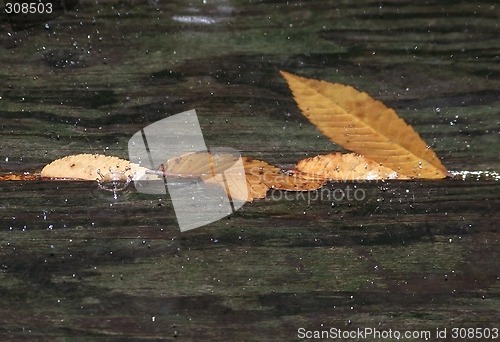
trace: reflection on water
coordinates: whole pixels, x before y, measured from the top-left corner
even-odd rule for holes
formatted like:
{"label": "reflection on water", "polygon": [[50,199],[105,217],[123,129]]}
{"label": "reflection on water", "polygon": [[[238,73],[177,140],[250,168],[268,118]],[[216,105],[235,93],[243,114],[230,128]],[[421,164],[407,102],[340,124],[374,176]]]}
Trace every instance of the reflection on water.
{"label": "reflection on water", "polygon": [[492,171],[467,171],[464,170],[460,171],[450,171],[450,173],[454,176],[452,177],[456,179],[469,180],[492,180],[499,181],[500,179],[500,175],[498,172]]}

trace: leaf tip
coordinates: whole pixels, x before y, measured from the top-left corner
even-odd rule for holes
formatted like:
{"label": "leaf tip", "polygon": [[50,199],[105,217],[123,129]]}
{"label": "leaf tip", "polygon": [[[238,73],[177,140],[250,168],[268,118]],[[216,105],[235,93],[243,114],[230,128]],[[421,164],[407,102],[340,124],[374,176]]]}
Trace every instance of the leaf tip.
{"label": "leaf tip", "polygon": [[293,76],[294,75],[290,73],[282,70],[279,70],[280,73],[283,78],[285,78],[285,80],[289,81]]}

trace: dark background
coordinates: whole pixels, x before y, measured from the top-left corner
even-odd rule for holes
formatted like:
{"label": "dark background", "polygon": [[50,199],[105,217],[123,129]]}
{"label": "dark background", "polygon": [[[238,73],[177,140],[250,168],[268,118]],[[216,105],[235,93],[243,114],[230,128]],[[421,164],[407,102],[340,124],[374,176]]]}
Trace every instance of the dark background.
{"label": "dark background", "polygon": [[[270,194],[267,199],[247,204],[229,218],[180,234],[169,197],[139,194],[131,187],[115,201],[111,193],[99,190],[94,182],[1,182],[0,188],[0,334],[3,340],[239,340],[296,340],[298,329],[353,329],[369,327],[385,330],[434,330],[457,327],[500,327],[499,204],[499,185],[493,176],[433,181],[330,183],[328,189],[361,188],[367,196],[361,201],[296,198],[277,200]],[[246,154],[287,168],[302,158],[341,149],[322,136],[300,113],[279,70],[357,87],[392,107],[421,134],[450,170],[499,170],[498,146],[499,74],[498,5],[496,1],[270,1],[102,1],[58,2],[61,8],[52,18],[0,16],[0,172],[38,172],[46,163],[69,154],[98,153],[128,158],[127,141],[137,130],[166,117],[195,107],[208,145],[232,147]]]}

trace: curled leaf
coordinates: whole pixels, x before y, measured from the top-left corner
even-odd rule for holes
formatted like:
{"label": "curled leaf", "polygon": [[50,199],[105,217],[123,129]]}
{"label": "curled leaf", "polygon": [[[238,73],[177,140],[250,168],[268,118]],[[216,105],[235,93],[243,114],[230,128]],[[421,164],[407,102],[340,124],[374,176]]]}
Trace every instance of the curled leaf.
{"label": "curled leaf", "polygon": [[[269,189],[293,191],[306,191],[315,190],[321,187],[327,181],[323,179],[312,180],[304,178],[299,175],[286,173],[277,167],[260,160],[253,159],[249,157],[243,157],[244,175],[234,169],[230,168],[224,172],[224,177],[221,173],[213,177],[207,178],[203,178],[205,182],[217,184],[225,189],[231,189],[231,191],[227,191],[228,195],[239,200],[252,201],[255,199],[260,199],[265,197]],[[242,184],[246,184],[246,190],[234,191]]]}
{"label": "curled leaf", "polygon": [[244,163],[246,174],[256,176],[259,182],[266,185],[268,187],[276,190],[299,191],[310,191],[318,189],[325,183],[325,179],[310,180],[312,179],[306,179],[297,174],[290,174],[283,171],[279,168],[262,161],[252,159],[247,157],[244,159]]}
{"label": "curled leaf", "polygon": [[[240,168],[229,167],[222,173],[217,174],[213,177],[203,177],[203,180],[208,183],[216,184],[225,189],[227,194],[234,199],[242,200],[251,202],[255,199],[260,199],[265,197],[269,187],[263,180],[263,178],[270,174],[278,173],[280,169],[265,162],[247,157],[243,157],[243,174]],[[240,187],[246,186],[246,188],[242,188]]]}
{"label": "curled leaf", "polygon": [[424,142],[416,131],[399,117],[393,109],[389,108],[379,101],[374,99],[364,92],[359,91],[350,86],[301,77],[282,71],[282,75],[286,80],[302,113],[326,136],[334,142],[345,148],[381,164],[395,171],[399,174],[414,178],[438,179],[448,176],[448,172],[432,149]]}
{"label": "curled leaf", "polygon": [[260,174],[279,171],[279,169],[264,162],[260,161],[252,161],[248,158],[242,157],[240,163],[240,155],[227,152],[217,152],[213,153],[206,151],[189,153],[170,159],[161,165],[159,169],[162,174],[167,177],[190,178],[201,178],[205,183],[217,185],[223,188],[229,197],[239,200],[250,201],[259,198],[264,198],[269,188],[266,184],[262,183]]}

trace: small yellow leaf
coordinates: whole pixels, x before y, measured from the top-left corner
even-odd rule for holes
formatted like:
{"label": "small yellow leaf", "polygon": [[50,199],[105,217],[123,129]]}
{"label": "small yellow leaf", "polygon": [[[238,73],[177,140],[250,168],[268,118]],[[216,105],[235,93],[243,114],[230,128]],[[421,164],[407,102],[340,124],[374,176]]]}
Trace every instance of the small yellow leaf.
{"label": "small yellow leaf", "polygon": [[396,172],[362,156],[352,153],[343,154],[339,152],[325,155],[320,155],[310,158],[304,159],[298,162],[294,168],[304,174],[304,177],[310,177],[314,179],[321,178],[331,180],[373,180],[396,179],[408,179],[403,175],[398,175]]}
{"label": "small yellow leaf", "polygon": [[107,156],[96,154],[79,154],[77,155],[72,155],[61,158],[54,161],[44,167],[41,172],[41,177],[52,178],[88,180],[96,180],[105,177],[109,177],[111,173],[120,173],[124,178],[129,177],[133,179],[138,179],[145,173],[147,169],[136,164],[130,162],[126,160],[111,156]]}
{"label": "small yellow leaf", "polygon": [[206,151],[189,153],[170,159],[159,167],[166,177],[192,178],[209,177],[226,171],[231,168],[235,167],[235,163],[239,160],[239,156],[231,153],[225,152],[212,153]]}
{"label": "small yellow leaf", "polygon": [[448,172],[434,152],[421,138],[417,132],[400,118],[393,109],[387,107],[381,102],[370,97],[367,93],[359,91],[349,86],[301,77],[282,71],[282,76],[286,79],[297,103],[303,114],[325,135],[334,142],[345,148],[381,164],[395,171],[399,174],[413,178],[436,179],[448,176]]}

